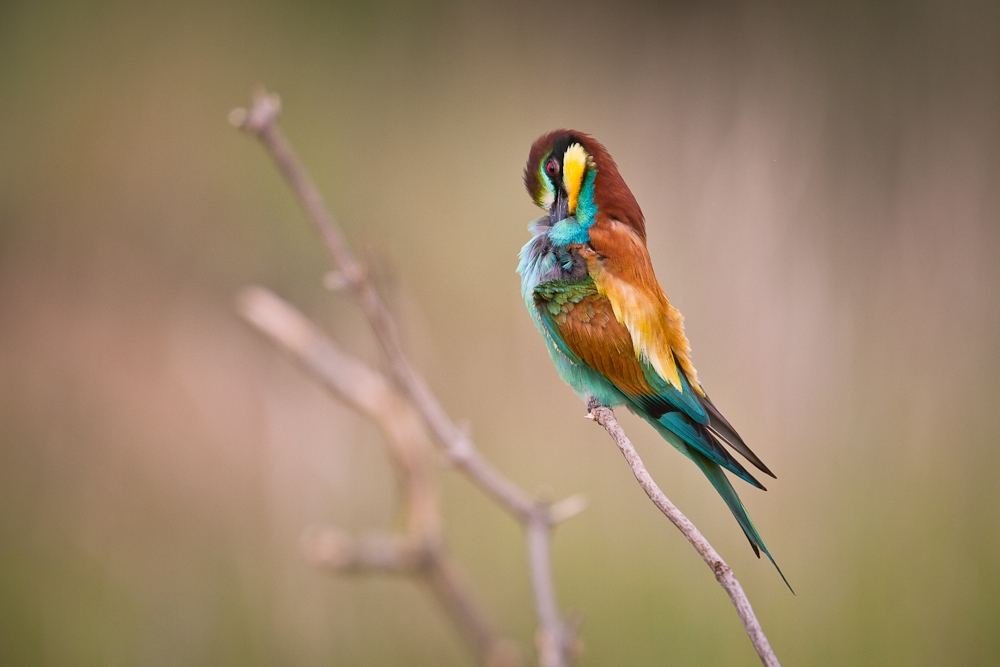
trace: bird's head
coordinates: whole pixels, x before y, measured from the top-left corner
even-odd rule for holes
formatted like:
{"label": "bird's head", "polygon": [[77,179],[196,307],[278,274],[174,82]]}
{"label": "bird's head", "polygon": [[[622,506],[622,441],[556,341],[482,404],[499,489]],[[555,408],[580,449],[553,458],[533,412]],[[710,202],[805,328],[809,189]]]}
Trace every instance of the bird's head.
{"label": "bird's head", "polygon": [[525,187],[537,205],[549,212],[549,221],[551,225],[574,216],[583,227],[590,227],[597,215],[602,214],[630,226],[645,240],[644,218],[636,200],[620,175],[616,164],[602,144],[586,134],[570,130],[556,130],[540,137],[532,144],[524,174]]}

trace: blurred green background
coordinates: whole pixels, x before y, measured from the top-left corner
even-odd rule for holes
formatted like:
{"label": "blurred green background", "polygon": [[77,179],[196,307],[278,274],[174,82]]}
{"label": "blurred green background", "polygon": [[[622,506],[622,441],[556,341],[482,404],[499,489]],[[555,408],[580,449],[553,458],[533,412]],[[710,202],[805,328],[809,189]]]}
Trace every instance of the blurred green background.
{"label": "blurred green background", "polygon": [[[266,284],[308,312],[344,346],[376,364],[379,356],[353,302],[320,286],[329,262],[262,149],[225,123],[258,81],[283,95],[283,124],[397,313],[410,351],[453,416],[468,419],[482,452],[528,490],[587,494],[590,509],[557,529],[553,549],[561,606],[583,612],[584,665],[754,665],[757,660],[728,600],[695,553],[645,498],[613,445],[559,380],[521,302],[514,266],[535,210],[519,180],[530,142],[555,126],[590,131],[609,148],[646,213],[653,264],[672,301],[684,312],[700,376],[723,411],[778,476],[766,494],[741,486],[741,495],[798,596],[791,596],[768,563],[757,561],[727,510],[698,471],[636,418],[622,417],[653,475],[734,567],[780,659],[787,665],[994,665],[1000,663],[1000,79],[1000,4],[985,2],[669,3],[233,2],[7,2],[0,5],[0,659],[6,665],[469,665],[472,659],[426,590],[402,579],[325,577],[301,562],[299,535],[313,524],[360,529],[395,526],[393,477],[376,430],[334,401],[234,316],[233,297],[245,283]],[[503,629],[531,651],[534,623],[519,527],[455,473],[443,472],[448,540]]]}

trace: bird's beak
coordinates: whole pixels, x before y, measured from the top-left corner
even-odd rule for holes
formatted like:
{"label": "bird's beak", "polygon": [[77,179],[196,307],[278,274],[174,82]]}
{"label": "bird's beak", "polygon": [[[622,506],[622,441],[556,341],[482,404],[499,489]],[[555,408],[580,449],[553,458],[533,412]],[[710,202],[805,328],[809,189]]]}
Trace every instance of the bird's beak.
{"label": "bird's beak", "polygon": [[560,187],[556,193],[555,200],[549,210],[550,225],[554,225],[559,222],[565,219],[569,216],[569,205],[568,194]]}

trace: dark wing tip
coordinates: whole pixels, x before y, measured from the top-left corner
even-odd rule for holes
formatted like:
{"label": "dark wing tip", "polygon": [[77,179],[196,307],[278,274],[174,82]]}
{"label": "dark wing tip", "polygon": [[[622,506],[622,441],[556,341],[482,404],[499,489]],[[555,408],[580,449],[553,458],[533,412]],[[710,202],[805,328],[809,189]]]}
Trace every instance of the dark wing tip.
{"label": "dark wing tip", "polygon": [[762,472],[775,479],[776,475],[763,463],[745,443],[729,422],[725,418],[717,408],[706,393],[702,398],[700,402],[708,414],[709,418],[709,429],[715,434]]}
{"label": "dark wing tip", "polygon": [[740,454],[759,470],[763,473],[777,480],[776,475],[757,457],[734,431],[728,433],[723,429],[718,428],[713,418],[707,426],[712,433]]}
{"label": "dark wing tip", "polygon": [[718,458],[718,463],[731,472],[737,475],[742,479],[759,489],[765,491],[767,490],[743,465],[724,448],[715,436],[713,431],[705,426],[699,425],[698,429],[709,443],[711,444]]}

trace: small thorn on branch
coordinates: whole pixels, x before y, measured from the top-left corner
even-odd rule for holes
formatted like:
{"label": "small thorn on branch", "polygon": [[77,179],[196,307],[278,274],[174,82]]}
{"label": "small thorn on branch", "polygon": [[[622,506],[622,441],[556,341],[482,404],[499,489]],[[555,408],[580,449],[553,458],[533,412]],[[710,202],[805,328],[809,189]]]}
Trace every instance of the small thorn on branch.
{"label": "small thorn on branch", "polygon": [[460,438],[455,439],[445,451],[448,463],[453,466],[463,469],[476,459],[477,453],[469,439],[460,435]]}
{"label": "small thorn on branch", "polygon": [[546,484],[539,487],[535,493],[535,500],[536,504],[545,508],[547,508],[553,503],[554,490],[551,486]]}
{"label": "small thorn on branch", "polygon": [[355,290],[362,286],[367,279],[366,271],[360,266],[353,266],[349,269],[331,270],[324,275],[323,280],[324,287],[332,291],[341,291],[346,289]]}

